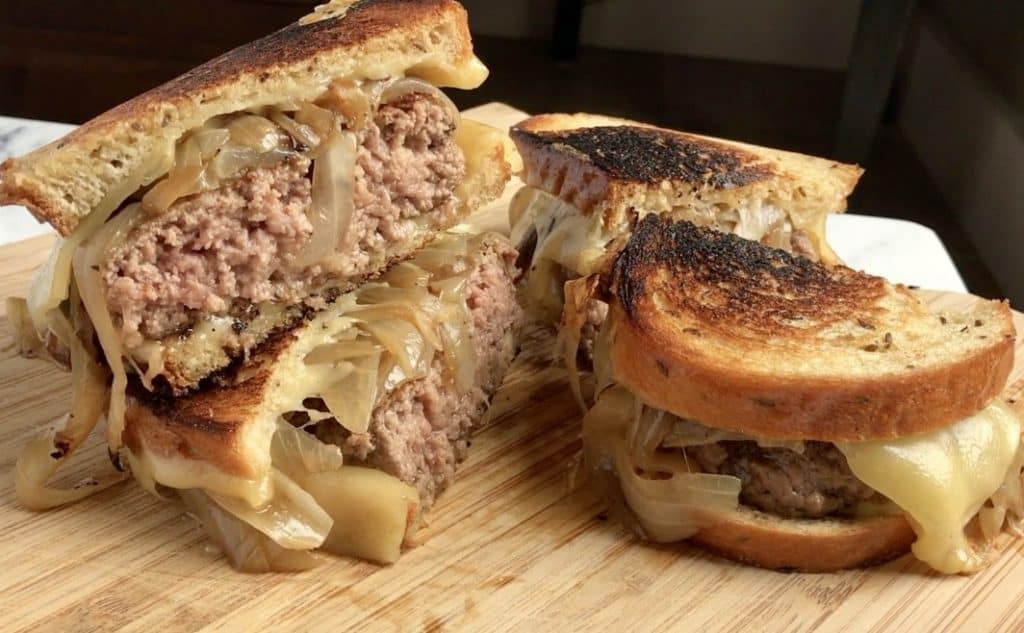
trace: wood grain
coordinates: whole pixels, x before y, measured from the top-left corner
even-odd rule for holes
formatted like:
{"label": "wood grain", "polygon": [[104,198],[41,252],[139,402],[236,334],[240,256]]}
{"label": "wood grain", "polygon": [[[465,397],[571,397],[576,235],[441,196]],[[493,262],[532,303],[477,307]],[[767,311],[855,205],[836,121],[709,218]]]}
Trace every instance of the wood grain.
{"label": "wood grain", "polygon": [[[735,565],[686,545],[650,546],[637,543],[615,523],[601,519],[602,504],[588,489],[570,491],[569,482],[579,445],[579,416],[561,372],[545,363],[548,336],[533,330],[473,446],[456,484],[440,498],[419,545],[390,568],[338,558],[307,574],[246,576],[232,570],[178,505],[155,500],[130,481],[76,505],[44,513],[29,513],[17,505],[10,474],[20,447],[37,429],[66,410],[69,379],[44,363],[15,358],[8,322],[0,318],[0,570],[0,614],[4,631],[264,630],[273,627],[309,630],[418,631],[714,630],[857,631],[1024,630],[1024,541],[1003,540],[1002,554],[990,568],[973,577],[943,577],[907,556],[877,568],[825,575],[783,574]],[[39,238],[0,248],[0,295],[24,293],[32,270],[44,260],[51,238]],[[110,468],[98,433],[79,455],[68,481]],[[493,105],[469,114],[505,126],[523,114],[505,106]],[[965,306],[974,300],[970,296],[931,293],[928,300],[939,307]],[[501,228],[505,211],[498,203],[476,218],[485,226]],[[1005,398],[1023,398],[1024,364],[1018,362]],[[1024,331],[1024,318],[1016,314],[1018,330]]]}

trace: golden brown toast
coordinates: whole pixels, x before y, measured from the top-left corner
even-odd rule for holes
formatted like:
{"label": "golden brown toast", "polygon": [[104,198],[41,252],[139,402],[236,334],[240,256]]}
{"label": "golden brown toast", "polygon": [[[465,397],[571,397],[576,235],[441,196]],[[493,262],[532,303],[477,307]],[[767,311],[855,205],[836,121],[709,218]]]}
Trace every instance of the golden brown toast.
{"label": "golden brown toast", "polygon": [[827,267],[735,236],[650,215],[639,226],[613,266],[610,359],[614,378],[650,405],[709,426],[767,438],[853,441],[899,437],[941,428],[979,411],[1001,391],[1013,364],[1014,328],[1008,303],[988,300],[966,314],[935,314],[908,288],[843,266]]}
{"label": "golden brown toast", "polygon": [[89,121],[65,137],[18,159],[8,159],[0,168],[0,203],[25,205],[40,221],[50,222],[62,235],[69,235],[83,218],[124,182],[140,176],[144,185],[163,175],[150,169],[183,134],[216,116],[289,100],[310,100],[320,94],[329,80],[340,77],[380,78],[402,74],[422,78],[443,87],[474,88],[484,81],[487,71],[473,54],[465,9],[456,0],[363,0],[352,3],[338,2],[264,38],[242,46],[200,66]]}
{"label": "golden brown toast", "polygon": [[600,115],[582,114],[545,114],[527,118],[510,131],[524,162],[522,177],[526,184],[553,195],[578,208],[582,213],[602,217],[606,226],[622,226],[629,223],[629,214],[670,212],[687,220],[741,207],[773,206],[786,213],[794,228],[806,233],[814,249],[829,264],[837,260],[823,239],[826,214],[846,210],[846,200],[863,171],[859,167],[795,153],[655,127],[644,123]]}

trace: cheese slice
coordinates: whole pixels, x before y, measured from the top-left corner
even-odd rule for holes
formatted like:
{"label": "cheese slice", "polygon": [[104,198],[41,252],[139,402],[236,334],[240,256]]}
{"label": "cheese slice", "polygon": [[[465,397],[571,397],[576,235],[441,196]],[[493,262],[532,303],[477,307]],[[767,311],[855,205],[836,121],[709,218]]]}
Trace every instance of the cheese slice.
{"label": "cheese slice", "polygon": [[973,549],[963,530],[1003,482],[1019,448],[1022,424],[1015,412],[1002,401],[995,401],[976,414],[942,430],[893,440],[858,442],[837,442],[836,446],[845,455],[851,471],[860,480],[890,499],[908,514],[918,538],[912,547],[914,555],[937,570],[946,573],[972,573],[985,564],[984,557]]}

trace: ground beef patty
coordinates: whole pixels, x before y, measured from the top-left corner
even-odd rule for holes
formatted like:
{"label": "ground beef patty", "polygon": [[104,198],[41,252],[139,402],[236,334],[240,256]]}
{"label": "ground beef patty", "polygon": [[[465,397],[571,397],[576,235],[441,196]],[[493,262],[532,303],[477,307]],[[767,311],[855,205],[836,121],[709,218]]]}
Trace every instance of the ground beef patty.
{"label": "ground beef patty", "polygon": [[472,341],[478,364],[474,388],[461,393],[447,375],[442,361],[436,360],[428,376],[404,384],[388,395],[373,413],[368,434],[350,434],[333,420],[318,423],[313,430],[321,440],[341,446],[347,463],[358,463],[374,466],[418,488],[424,508],[429,507],[439,493],[451,483],[457,463],[465,457],[470,429],[482,416],[489,400],[501,382],[515,350],[507,334],[517,329],[523,317],[515,298],[514,280],[506,273],[506,264],[514,260],[515,250],[499,244],[487,253],[469,279],[466,301],[472,316]]}
{"label": "ground beef patty", "polygon": [[310,285],[325,274],[348,276],[366,273],[371,254],[382,252],[386,245],[411,235],[416,217],[431,212],[431,226],[449,224],[458,211],[454,191],[465,172],[464,158],[453,137],[456,122],[442,103],[422,93],[413,93],[380,108],[373,123],[359,131],[354,190],[355,211],[350,229],[329,272],[318,266],[299,268],[290,264],[308,243],[312,228],[307,216],[311,201],[311,162],[303,156],[266,168],[253,169],[215,189],[180,200],[160,216],[135,228],[122,245],[112,250],[103,270],[109,309],[119,319],[124,343],[131,348],[146,338],[159,339],[188,327],[199,314],[226,314],[237,302],[299,302],[309,293]]}
{"label": "ground beef patty", "polygon": [[752,441],[723,441],[716,443],[685,448],[687,457],[696,460],[705,472],[736,476],[743,482],[739,500],[744,504],[786,518],[819,518],[827,516],[848,514],[853,511],[857,503],[876,495],[874,491],[853,476],[842,453],[830,443],[811,441],[804,442],[803,453],[784,448],[765,448]]}

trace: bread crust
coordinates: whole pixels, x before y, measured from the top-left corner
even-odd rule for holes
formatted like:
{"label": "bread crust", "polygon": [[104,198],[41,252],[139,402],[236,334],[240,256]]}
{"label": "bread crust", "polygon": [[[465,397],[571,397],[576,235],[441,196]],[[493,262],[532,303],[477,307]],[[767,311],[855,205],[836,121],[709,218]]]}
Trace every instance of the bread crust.
{"label": "bread crust", "polygon": [[741,506],[725,520],[701,531],[692,537],[691,541],[717,554],[736,561],[778,571],[830,572],[879,564],[908,553],[917,536],[903,515],[894,515],[855,520],[820,519],[816,520],[798,520],[782,519]]}
{"label": "bread crust", "polygon": [[[758,437],[835,442],[893,438],[939,429],[978,412],[1000,393],[1013,366],[1015,333],[1011,312],[1006,302],[984,302],[962,322],[933,314],[910,290],[844,267],[828,268],[762,245],[708,229],[647,216],[615,263],[610,320],[613,334],[610,352],[615,379],[651,406],[706,425]],[[948,340],[958,343],[945,354],[936,346]],[[873,342],[887,339],[892,350]]]}
{"label": "bread crust", "polygon": [[[63,235],[70,235],[80,220],[129,177],[150,165],[155,157],[169,152],[177,138],[214,116],[272,104],[287,99],[305,100],[317,97],[329,80],[339,77],[381,78],[401,71],[443,84],[472,89],[481,83],[487,74],[473,54],[465,9],[455,0],[360,0],[338,16],[288,26],[268,36],[228,52],[89,121],[66,136],[23,157],[5,161],[0,168],[0,203],[24,205],[40,221],[48,222]],[[163,174],[151,172],[142,183],[146,184]]]}

